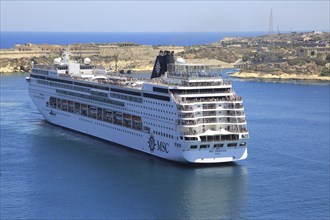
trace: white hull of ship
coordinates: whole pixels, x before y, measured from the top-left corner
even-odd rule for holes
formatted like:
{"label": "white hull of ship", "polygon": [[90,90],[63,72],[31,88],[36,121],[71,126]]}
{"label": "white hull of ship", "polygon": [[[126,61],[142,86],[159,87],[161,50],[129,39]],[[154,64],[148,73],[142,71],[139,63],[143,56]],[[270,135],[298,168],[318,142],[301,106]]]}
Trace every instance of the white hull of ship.
{"label": "white hull of ship", "polygon": [[[49,100],[49,96],[35,92],[30,90],[29,93],[38,110],[48,122],[83,133],[102,139],[139,151],[159,157],[174,161],[192,163],[217,163],[237,161],[245,159],[247,156],[247,147],[236,147],[216,149],[212,148],[203,150],[182,150],[185,149],[189,149],[182,145],[188,142],[181,141],[181,147],[175,147],[175,142],[176,141],[159,136],[155,136],[156,141],[167,143],[166,148],[163,146],[160,147],[155,144],[155,148],[152,152],[149,145],[150,134],[121,126],[101,121],[61,110],[51,108],[46,106],[46,102]],[[234,141],[239,144],[244,141]]]}

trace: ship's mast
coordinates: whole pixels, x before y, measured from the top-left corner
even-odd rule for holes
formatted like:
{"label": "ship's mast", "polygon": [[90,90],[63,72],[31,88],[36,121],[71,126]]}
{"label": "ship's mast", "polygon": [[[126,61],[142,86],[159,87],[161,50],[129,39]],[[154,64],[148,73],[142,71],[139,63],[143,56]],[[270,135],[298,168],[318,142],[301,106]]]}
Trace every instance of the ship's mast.
{"label": "ship's mast", "polygon": [[62,57],[63,55],[63,60],[61,61],[65,64],[69,64],[70,58],[70,51],[69,53],[70,49],[69,45],[65,51],[64,50]]}

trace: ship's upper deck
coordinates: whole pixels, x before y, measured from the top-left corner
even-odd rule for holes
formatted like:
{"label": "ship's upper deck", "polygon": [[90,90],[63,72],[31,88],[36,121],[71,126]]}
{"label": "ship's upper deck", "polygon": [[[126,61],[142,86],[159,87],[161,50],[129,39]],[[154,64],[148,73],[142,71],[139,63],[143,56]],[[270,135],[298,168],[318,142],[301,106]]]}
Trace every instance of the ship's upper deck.
{"label": "ship's upper deck", "polygon": [[106,71],[104,67],[98,66],[90,65],[91,61],[89,58],[85,58],[84,62],[80,63],[70,60],[69,56],[69,52],[65,51],[61,57],[54,59],[54,64],[50,65],[34,65],[30,74],[36,74],[68,80],[69,79],[88,82],[88,83],[99,84],[104,84],[139,89],[148,89],[150,86],[155,85],[177,89],[193,89],[205,87],[216,87],[220,86],[225,87],[231,87],[231,83],[223,81],[218,69],[211,65],[199,64],[193,64],[185,63],[184,58],[179,58],[175,62],[173,54],[166,51],[157,56],[153,71],[151,75],[151,79],[142,78],[137,78],[132,75],[125,75],[118,73],[110,72]]}
{"label": "ship's upper deck", "polygon": [[219,78],[219,74],[218,74],[216,69],[212,68],[213,67],[212,65],[198,64],[197,64],[175,63],[173,64],[168,64],[167,73],[167,77],[172,78],[176,78],[188,80],[195,80],[200,79],[198,80],[206,79],[215,78]]}
{"label": "ship's upper deck", "polygon": [[88,65],[84,65],[74,62],[65,64],[39,65],[34,65],[31,74],[35,73],[55,77],[68,79],[69,78],[76,80],[82,80],[90,82],[106,84],[110,84],[129,87],[142,88],[144,84],[154,84],[172,87],[202,87],[209,86],[230,85],[230,82],[226,82],[222,80],[221,75],[217,72],[218,70],[209,65],[178,63],[168,65],[168,71],[161,77],[151,79],[137,78],[130,75],[125,75],[112,72],[107,72],[104,68]]}

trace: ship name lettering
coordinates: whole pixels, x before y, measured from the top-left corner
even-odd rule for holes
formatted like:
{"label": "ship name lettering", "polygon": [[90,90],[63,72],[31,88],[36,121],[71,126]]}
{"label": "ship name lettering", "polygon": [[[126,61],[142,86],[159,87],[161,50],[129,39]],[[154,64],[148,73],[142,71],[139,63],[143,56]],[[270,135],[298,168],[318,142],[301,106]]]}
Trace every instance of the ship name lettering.
{"label": "ship name lettering", "polygon": [[169,153],[168,148],[169,144],[165,142],[161,141],[158,141],[157,139],[157,150],[163,152]]}

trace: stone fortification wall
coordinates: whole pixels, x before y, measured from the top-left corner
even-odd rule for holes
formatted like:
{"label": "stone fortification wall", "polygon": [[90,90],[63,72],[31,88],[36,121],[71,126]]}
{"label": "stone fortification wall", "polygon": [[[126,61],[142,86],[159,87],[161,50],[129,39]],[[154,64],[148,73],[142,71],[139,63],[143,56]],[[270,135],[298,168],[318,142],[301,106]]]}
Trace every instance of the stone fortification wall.
{"label": "stone fortification wall", "polygon": [[50,52],[51,51],[27,51],[9,50],[1,50],[0,53],[0,59],[11,59],[28,58],[37,57],[46,56],[54,53]]}
{"label": "stone fortification wall", "polygon": [[52,62],[55,57],[59,57],[65,49],[69,49],[72,56],[75,59],[90,57],[94,64],[101,64],[109,68],[118,70],[121,69],[130,69],[138,71],[151,70],[153,66],[154,61],[160,50],[168,50],[178,52],[184,51],[184,47],[170,46],[162,46],[140,45],[132,43],[102,44],[93,44],[54,45],[42,44],[41,45],[33,44],[15,45],[15,47],[11,49],[4,49],[0,50],[0,72],[13,72],[29,70],[31,61],[33,60],[40,63],[48,62]]}

